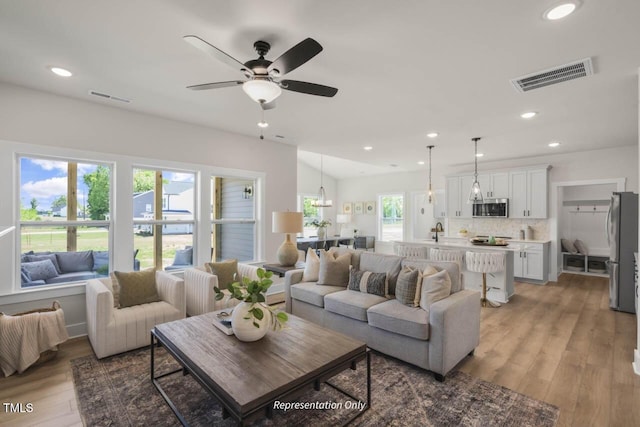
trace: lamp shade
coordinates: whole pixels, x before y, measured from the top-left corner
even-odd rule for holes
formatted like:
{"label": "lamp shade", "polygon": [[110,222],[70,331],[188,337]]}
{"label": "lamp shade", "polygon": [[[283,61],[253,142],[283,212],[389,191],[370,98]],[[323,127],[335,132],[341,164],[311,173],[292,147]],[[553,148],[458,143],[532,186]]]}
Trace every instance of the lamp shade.
{"label": "lamp shade", "polygon": [[268,103],[280,96],[281,92],[280,86],[268,80],[260,79],[253,80],[250,80],[243,83],[243,89],[248,96],[252,98],[256,102],[261,102]]}
{"label": "lamp shade", "polygon": [[337,214],[336,218],[336,222],[339,224],[347,224],[351,222],[351,215],[347,214]]}
{"label": "lamp shade", "polygon": [[272,212],[272,233],[298,233],[303,231],[303,212],[290,212]]}

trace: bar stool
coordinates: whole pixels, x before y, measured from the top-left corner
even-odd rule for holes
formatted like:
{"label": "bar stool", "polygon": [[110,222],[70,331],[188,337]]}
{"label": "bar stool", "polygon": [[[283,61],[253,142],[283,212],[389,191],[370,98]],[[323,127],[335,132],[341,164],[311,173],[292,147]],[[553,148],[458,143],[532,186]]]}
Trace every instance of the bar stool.
{"label": "bar stool", "polygon": [[417,246],[403,245],[396,245],[396,255],[410,258],[414,258],[427,259],[427,249],[429,248]]}
{"label": "bar stool", "polygon": [[486,278],[486,274],[502,271],[505,267],[505,254],[500,253],[466,252],[466,264],[467,270],[482,273],[482,290],[481,303],[483,307],[490,306],[499,308],[500,304],[489,300],[486,297],[487,291]]}
{"label": "bar stool", "polygon": [[463,267],[463,262],[465,255],[464,251],[456,250],[443,249],[431,248],[429,254],[429,259],[433,261],[443,261],[456,262],[459,266],[461,272]]}

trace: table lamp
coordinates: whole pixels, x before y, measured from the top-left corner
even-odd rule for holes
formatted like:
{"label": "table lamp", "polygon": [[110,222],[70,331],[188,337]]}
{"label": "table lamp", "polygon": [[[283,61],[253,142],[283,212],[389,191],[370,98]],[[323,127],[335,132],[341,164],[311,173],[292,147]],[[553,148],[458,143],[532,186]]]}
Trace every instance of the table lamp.
{"label": "table lamp", "polygon": [[290,234],[298,233],[303,231],[303,212],[285,212],[272,212],[272,233],[285,233],[285,240],[279,248],[277,252],[278,262],[283,266],[294,266],[298,259],[298,254],[297,245],[291,241]]}
{"label": "table lamp", "polygon": [[[344,224],[349,224],[351,221],[351,215],[349,214],[337,214],[336,219],[336,223],[340,224],[340,236],[343,237],[353,237],[353,236],[352,232],[346,233],[343,232],[343,228]],[[349,234],[348,236],[344,234]]]}

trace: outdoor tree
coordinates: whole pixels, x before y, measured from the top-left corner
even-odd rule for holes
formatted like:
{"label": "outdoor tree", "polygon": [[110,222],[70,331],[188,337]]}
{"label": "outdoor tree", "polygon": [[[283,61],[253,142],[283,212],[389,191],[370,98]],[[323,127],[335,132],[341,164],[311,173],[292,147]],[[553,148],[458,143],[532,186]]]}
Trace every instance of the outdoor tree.
{"label": "outdoor tree", "polygon": [[87,205],[87,209],[89,216],[92,220],[104,220],[110,209],[109,202],[110,172],[108,168],[100,165],[94,172],[84,174],[83,179],[88,188]]}
{"label": "outdoor tree", "polygon": [[135,170],[133,179],[134,183],[134,187],[133,189],[134,193],[138,193],[153,190],[155,186],[155,171],[151,170]]}
{"label": "outdoor tree", "polygon": [[67,199],[65,195],[61,195],[54,199],[51,204],[51,209],[55,211],[56,210],[58,210],[67,206]]}
{"label": "outdoor tree", "polygon": [[36,198],[32,198],[30,202],[31,208],[31,209],[36,210],[38,205],[38,202]]}

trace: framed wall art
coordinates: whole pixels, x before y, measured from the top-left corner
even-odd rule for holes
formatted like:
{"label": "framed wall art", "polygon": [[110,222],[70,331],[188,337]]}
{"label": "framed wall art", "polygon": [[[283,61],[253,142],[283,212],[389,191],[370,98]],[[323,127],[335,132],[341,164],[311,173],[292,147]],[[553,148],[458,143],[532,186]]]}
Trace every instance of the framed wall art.
{"label": "framed wall art", "polygon": [[374,201],[364,202],[364,210],[366,214],[375,214],[376,206],[376,202]]}
{"label": "framed wall art", "polygon": [[363,202],[356,202],[354,203],[353,204],[353,208],[354,214],[363,214],[364,209]]}
{"label": "framed wall art", "polygon": [[346,214],[351,214],[352,212],[352,203],[350,202],[347,202],[343,203],[343,213]]}

